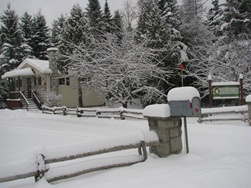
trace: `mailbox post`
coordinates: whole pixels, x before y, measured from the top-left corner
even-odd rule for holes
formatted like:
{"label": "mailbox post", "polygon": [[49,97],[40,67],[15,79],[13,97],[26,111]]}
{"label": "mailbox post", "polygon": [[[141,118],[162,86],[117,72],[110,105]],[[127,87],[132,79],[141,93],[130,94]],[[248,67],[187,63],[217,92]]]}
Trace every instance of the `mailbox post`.
{"label": "mailbox post", "polygon": [[193,87],[188,86],[190,87],[181,87],[175,88],[169,91],[167,98],[168,98],[168,103],[170,107],[170,117],[184,117],[184,130],[185,134],[186,148],[188,154],[189,152],[188,137],[187,128],[187,124],[186,117],[200,117],[201,113],[201,105],[200,96],[198,90]]}

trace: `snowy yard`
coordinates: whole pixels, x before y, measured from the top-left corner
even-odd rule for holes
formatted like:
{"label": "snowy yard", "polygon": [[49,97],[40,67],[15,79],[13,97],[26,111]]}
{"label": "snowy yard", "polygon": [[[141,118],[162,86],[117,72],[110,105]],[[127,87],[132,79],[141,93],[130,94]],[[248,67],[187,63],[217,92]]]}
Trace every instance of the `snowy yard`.
{"label": "snowy yard", "polygon": [[[221,188],[225,187],[230,188],[247,188],[251,187],[251,150],[249,145],[251,144],[251,127],[246,123],[240,121],[209,123],[198,124],[196,118],[188,118],[188,130],[190,153],[186,154],[184,150],[181,154],[171,156],[167,158],[159,158],[151,153],[146,161],[128,167],[116,168],[88,174],[51,184],[48,183],[43,179],[35,184],[33,178],[4,183],[0,183],[0,188],[45,188],[49,187],[68,188],[81,188],[79,187],[95,188],[99,187],[106,188],[121,188],[136,187],[153,188],[151,187],[164,188],[174,187],[181,188],[185,187],[188,188]],[[0,110],[0,165],[17,161],[30,159],[33,148],[38,146],[49,147],[55,147],[83,142],[97,141],[108,138],[123,136],[148,130],[148,124],[146,120],[124,120],[89,118],[78,118],[74,116],[49,115],[21,110],[12,111],[6,110]],[[124,151],[117,153],[110,153],[101,157],[110,157],[116,155],[126,155],[136,151]],[[0,168],[0,173],[3,173]]]}

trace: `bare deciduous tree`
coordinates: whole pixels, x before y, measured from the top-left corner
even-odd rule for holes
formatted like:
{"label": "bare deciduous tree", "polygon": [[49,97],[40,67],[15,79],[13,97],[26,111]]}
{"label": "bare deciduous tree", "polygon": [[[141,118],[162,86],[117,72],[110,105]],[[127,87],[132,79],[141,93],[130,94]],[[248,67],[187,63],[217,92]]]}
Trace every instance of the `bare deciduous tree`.
{"label": "bare deciduous tree", "polygon": [[[72,62],[69,66],[69,72],[72,74],[83,77],[81,84],[88,86],[102,94],[103,99],[107,102],[112,101],[116,103],[121,103],[123,107],[127,107],[127,104],[135,98],[141,98],[146,105],[153,101],[157,101],[165,98],[164,92],[159,89],[158,85],[164,82],[170,72],[159,67],[153,50],[147,47],[145,41],[143,41],[139,44],[136,43],[131,32],[125,32],[122,41],[118,43],[115,35],[108,35],[106,39],[97,41],[93,38],[93,44],[91,49],[84,44],[75,47],[74,54],[68,57]],[[159,80],[159,82],[155,81]]]}

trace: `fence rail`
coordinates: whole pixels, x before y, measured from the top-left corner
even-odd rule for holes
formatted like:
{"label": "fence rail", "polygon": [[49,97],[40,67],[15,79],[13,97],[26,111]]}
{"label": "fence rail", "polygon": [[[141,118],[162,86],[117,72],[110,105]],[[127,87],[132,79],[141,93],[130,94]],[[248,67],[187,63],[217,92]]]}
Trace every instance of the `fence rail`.
{"label": "fence rail", "polygon": [[145,119],[143,116],[143,110],[137,109],[114,108],[113,109],[103,108],[77,108],[57,107],[48,107],[43,105],[42,108],[42,113],[51,114],[73,115],[75,115],[79,117],[91,117],[106,118],[110,118],[123,119],[128,118],[137,119],[142,120],[140,119]]}
{"label": "fence rail", "polygon": [[244,106],[226,107],[214,108],[202,109],[201,118],[200,116],[198,122],[200,123],[208,121],[233,121],[237,120],[244,121],[248,120],[248,114],[247,116],[248,110],[248,109],[247,105],[242,105]]}
{"label": "fence rail", "polygon": [[[48,182],[51,182],[60,180],[99,170],[109,169],[110,168],[126,166],[145,161],[147,159],[147,155],[146,146],[155,146],[160,142],[156,133],[152,131],[148,131],[143,133],[125,136],[103,140],[94,142],[78,144],[78,145],[63,146],[56,148],[45,148],[40,151],[36,157],[35,156],[36,161],[29,161],[28,165],[21,162],[18,162],[5,165],[0,165],[0,183],[15,180],[32,177],[35,177],[35,181],[41,179],[44,175]],[[50,168],[48,164],[59,162],[64,162],[68,161],[101,154],[125,150],[129,149],[138,149],[139,156],[129,155],[121,157],[101,159],[94,161],[87,161],[81,162],[65,165],[66,164],[57,165],[57,167],[52,167]],[[11,169],[11,172],[8,170]]]}

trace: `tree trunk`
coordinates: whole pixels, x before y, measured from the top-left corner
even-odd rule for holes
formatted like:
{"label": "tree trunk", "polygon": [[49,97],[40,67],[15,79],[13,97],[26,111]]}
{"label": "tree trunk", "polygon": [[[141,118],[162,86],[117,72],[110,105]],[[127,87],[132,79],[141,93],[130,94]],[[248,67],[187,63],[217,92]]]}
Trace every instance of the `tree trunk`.
{"label": "tree trunk", "polygon": [[83,101],[82,94],[82,90],[80,82],[80,78],[78,78],[78,99],[79,107],[83,107]]}

